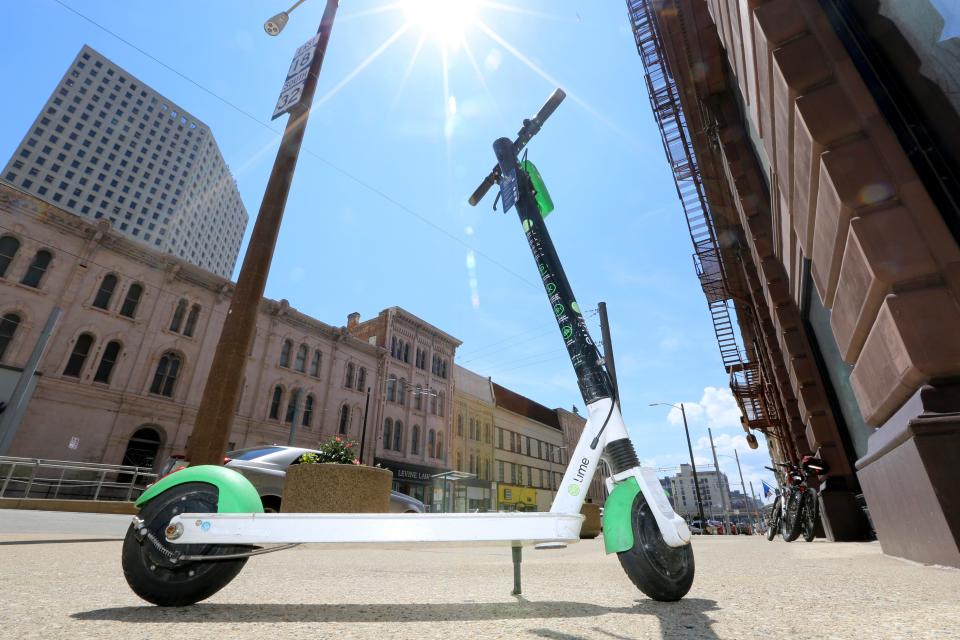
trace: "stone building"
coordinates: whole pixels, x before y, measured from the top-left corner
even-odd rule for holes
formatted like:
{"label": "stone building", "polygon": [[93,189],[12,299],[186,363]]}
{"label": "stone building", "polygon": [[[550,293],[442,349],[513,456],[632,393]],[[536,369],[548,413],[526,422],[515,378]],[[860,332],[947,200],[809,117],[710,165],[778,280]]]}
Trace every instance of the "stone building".
{"label": "stone building", "polygon": [[232,274],[248,217],[235,183],[210,129],[203,122],[85,44],[54,90],[0,175],[4,180],[60,208],[92,221],[108,219],[116,232],[229,279]]}
{"label": "stone building", "polygon": [[[721,519],[726,509],[730,508],[731,502],[731,495],[728,479],[725,473],[698,468],[697,472],[704,515],[708,519],[712,518]],[[696,490],[691,465],[681,463],[679,472],[673,476],[668,478],[670,498],[675,511],[682,516],[688,519],[699,518]]]}
{"label": "stone building", "polygon": [[689,226],[697,268],[745,429],[765,433],[775,459],[796,461],[805,454],[818,453],[831,467],[820,483],[824,531],[833,540],[863,539],[869,524],[859,503],[863,497],[884,552],[918,561],[960,566],[960,487],[952,467],[960,451],[960,199],[960,78],[957,74],[960,40],[950,31],[950,3],[819,0],[628,0],[627,5],[653,108]]}
{"label": "stone building", "polygon": [[381,389],[371,407],[376,433],[376,461],[394,473],[394,489],[415,497],[437,510],[442,510],[441,496],[434,492],[434,476],[450,469],[451,420],[454,390],[453,360],[460,341],[400,307],[391,307],[382,311],[374,318],[361,322],[359,312],[349,315],[346,330],[354,337],[387,351],[384,368],[381,374]]}
{"label": "stone building", "polygon": [[[152,466],[170,454],[184,453],[233,289],[232,282],[115,232],[104,219],[96,223],[58,208],[24,192],[0,184],[0,366],[23,368],[53,307],[63,311],[39,365],[39,379],[8,455],[92,462]],[[288,442],[293,424],[297,426],[294,443],[314,447],[320,439],[341,433],[360,440],[366,384],[378,392],[387,350],[296,311],[285,301],[262,300],[256,334],[246,368],[242,394],[229,440],[231,448]]]}
{"label": "stone building", "polygon": [[454,391],[452,441],[452,470],[463,472],[473,476],[456,482],[456,496],[458,511],[477,509],[496,509],[496,486],[494,482],[494,466],[495,404],[491,379],[472,372],[458,365],[454,365]]}

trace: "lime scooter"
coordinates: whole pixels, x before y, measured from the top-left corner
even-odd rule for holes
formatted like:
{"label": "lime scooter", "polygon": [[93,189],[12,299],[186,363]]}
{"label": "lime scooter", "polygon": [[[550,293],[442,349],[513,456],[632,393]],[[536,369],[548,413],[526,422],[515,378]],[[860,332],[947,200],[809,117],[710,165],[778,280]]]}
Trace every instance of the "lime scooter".
{"label": "lime scooter", "polygon": [[493,184],[499,184],[504,211],[516,208],[573,365],[589,416],[549,512],[385,514],[264,513],[256,490],[241,474],[220,466],[187,467],[160,479],[135,502],[140,510],[125,536],[121,562],[128,585],[143,599],[161,606],[186,606],[210,597],[230,582],[252,556],[286,549],[301,543],[358,543],[378,546],[394,543],[460,543],[510,545],[514,569],[514,594],[520,594],[521,547],[554,548],[577,542],[584,517],[579,512],[602,455],[613,473],[606,481],[609,494],[603,516],[605,552],[616,553],[626,573],[641,592],[658,601],[676,601],[683,597],[693,584],[694,564],[689,531],[683,519],[674,512],[652,470],[641,467],[623,422],[612,381],[585,324],[543,221],[554,206],[534,164],[516,157],[566,96],[559,88],[534,118],[525,120],[516,140],[501,137],[493,144],[498,163],[469,200],[476,205]]}

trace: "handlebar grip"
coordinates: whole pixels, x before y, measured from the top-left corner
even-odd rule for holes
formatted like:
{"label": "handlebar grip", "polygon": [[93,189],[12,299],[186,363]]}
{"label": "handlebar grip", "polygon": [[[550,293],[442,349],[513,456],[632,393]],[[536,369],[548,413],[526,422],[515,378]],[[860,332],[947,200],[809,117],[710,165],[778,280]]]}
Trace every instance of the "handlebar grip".
{"label": "handlebar grip", "polygon": [[471,206],[475,206],[485,196],[488,191],[496,182],[496,178],[499,174],[499,166],[494,168],[477,188],[470,197],[468,201]]}
{"label": "handlebar grip", "polygon": [[566,93],[558,87],[534,117],[541,125],[548,119],[559,106],[566,97]]}

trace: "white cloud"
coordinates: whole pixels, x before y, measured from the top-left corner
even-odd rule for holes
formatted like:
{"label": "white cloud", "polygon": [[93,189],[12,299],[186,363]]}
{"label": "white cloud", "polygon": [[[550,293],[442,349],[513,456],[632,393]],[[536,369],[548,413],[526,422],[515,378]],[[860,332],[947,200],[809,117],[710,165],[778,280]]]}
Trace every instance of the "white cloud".
{"label": "white cloud", "polygon": [[[741,414],[738,406],[729,389],[725,388],[720,389],[711,386],[705,388],[701,399],[697,402],[682,401],[686,413],[688,424],[694,426],[708,427],[719,430],[732,429],[741,430],[740,418]],[[668,421],[674,426],[683,426],[682,412],[677,408],[672,408],[667,416]]]}

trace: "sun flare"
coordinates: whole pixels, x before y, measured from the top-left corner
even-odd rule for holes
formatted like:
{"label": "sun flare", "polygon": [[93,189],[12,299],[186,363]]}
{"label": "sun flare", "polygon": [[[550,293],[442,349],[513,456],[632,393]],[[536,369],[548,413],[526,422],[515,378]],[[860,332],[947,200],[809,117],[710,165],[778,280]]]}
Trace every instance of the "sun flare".
{"label": "sun flare", "polygon": [[447,43],[457,43],[461,41],[465,31],[475,22],[478,0],[403,0],[402,4],[408,25],[419,28],[424,34]]}

